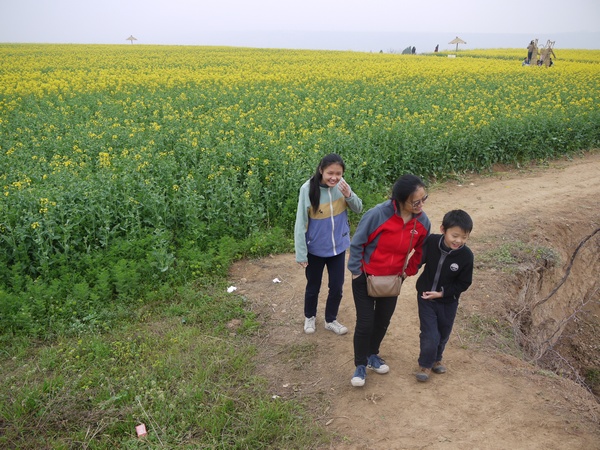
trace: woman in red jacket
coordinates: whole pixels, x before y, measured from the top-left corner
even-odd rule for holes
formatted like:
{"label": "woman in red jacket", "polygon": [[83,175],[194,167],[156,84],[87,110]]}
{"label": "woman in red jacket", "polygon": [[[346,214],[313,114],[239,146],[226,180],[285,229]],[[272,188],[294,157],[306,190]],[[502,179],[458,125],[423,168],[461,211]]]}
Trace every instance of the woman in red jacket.
{"label": "woman in red jacket", "polygon": [[[400,177],[393,186],[391,199],[372,208],[364,214],[351,241],[348,269],[352,272],[352,287],[356,311],[356,325],[354,335],[354,356],[356,369],[350,384],[354,386],[364,386],[367,368],[382,374],[389,372],[389,367],[379,355],[379,347],[386,333],[397,302],[397,297],[372,297],[368,295],[366,275],[390,275],[402,273],[403,278],[417,274],[422,254],[422,247],[426,237],[430,231],[430,221],[422,209],[428,197],[424,182],[417,176],[408,174]],[[402,272],[407,256],[409,258],[406,270]],[[414,248],[414,254],[409,255]]]}

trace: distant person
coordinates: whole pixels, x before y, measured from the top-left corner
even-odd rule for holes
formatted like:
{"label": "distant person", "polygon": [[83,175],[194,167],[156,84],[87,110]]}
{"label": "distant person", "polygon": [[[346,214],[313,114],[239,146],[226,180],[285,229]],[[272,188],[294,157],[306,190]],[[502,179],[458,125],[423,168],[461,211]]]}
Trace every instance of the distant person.
{"label": "distant person", "polygon": [[442,361],[444,349],[449,339],[457,311],[460,295],[469,288],[472,283],[474,261],[473,252],[465,245],[473,228],[473,220],[464,210],[453,210],[445,214],[440,228],[441,234],[430,234],[423,247],[422,263],[425,267],[416,284],[420,330],[420,352],[418,360],[419,370],[416,374],[417,381],[424,382],[428,380],[431,372],[442,375],[447,370]]}
{"label": "distant person", "polygon": [[439,49],[439,45],[438,43],[435,47],[434,52],[437,53]]}
{"label": "distant person", "polygon": [[523,58],[525,59],[522,62],[522,66],[528,66],[529,64],[529,62],[527,58]]}
{"label": "distant person", "polygon": [[416,54],[416,48],[414,45],[411,50],[411,52],[413,55]]}
{"label": "distant person", "polygon": [[552,57],[553,55],[556,60],[556,55],[555,55],[551,46],[547,46],[549,47],[545,48],[541,51],[540,60],[540,65],[545,65],[543,66],[549,67],[553,65]]}
{"label": "distant person", "polygon": [[[424,204],[428,197],[423,181],[415,175],[407,174],[400,177],[393,186],[391,198],[373,207],[363,215],[352,238],[348,268],[352,275],[352,288],[356,312],[356,323],[353,343],[355,371],[351,381],[352,386],[359,387],[365,385],[367,367],[379,374],[389,373],[390,368],[379,355],[380,346],[385,336],[399,297],[370,297],[367,288],[367,275],[399,275],[403,278],[417,274],[421,258],[421,251],[423,243],[430,230],[430,222],[423,209]],[[407,261],[406,271],[402,271]]]}
{"label": "distant person", "polygon": [[527,52],[528,50],[527,57],[527,64],[530,64],[534,50],[535,50],[535,44],[533,39],[527,47]]}
{"label": "distant person", "polygon": [[347,327],[336,321],[342,297],[345,272],[345,253],[350,244],[350,231],[347,208],[357,213],[362,212],[362,201],[351,189],[344,179],[345,165],[341,156],[332,153],[322,158],[313,176],[300,187],[294,235],[295,243],[296,262],[304,268],[307,281],[304,299],[304,333],[311,334],[316,331],[316,316],[319,296],[324,268],[327,266],[328,276],[328,294],[325,310],[325,329],[340,335],[347,334]]}

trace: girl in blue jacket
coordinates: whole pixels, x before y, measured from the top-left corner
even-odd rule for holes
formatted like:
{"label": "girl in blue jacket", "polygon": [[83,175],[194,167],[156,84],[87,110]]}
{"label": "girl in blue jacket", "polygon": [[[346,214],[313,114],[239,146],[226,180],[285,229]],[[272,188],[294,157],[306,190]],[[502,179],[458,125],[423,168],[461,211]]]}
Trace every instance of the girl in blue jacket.
{"label": "girl in blue jacket", "polygon": [[357,213],[362,212],[362,201],[352,190],[343,178],[345,164],[338,154],[329,154],[320,161],[315,173],[300,189],[295,228],[295,242],[296,262],[305,269],[307,283],[305,291],[304,312],[305,317],[304,328],[305,334],[315,333],[318,298],[325,266],[327,266],[329,278],[328,286],[329,290],[325,310],[325,328],[339,335],[347,334],[347,328],[336,320],[342,298],[345,269],[345,253],[350,244],[350,230],[347,211],[348,208]]}

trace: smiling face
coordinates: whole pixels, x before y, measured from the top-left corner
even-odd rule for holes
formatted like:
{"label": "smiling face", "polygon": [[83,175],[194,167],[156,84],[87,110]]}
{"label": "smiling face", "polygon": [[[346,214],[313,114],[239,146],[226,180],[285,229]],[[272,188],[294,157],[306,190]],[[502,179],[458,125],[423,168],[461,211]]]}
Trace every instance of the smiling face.
{"label": "smiling face", "polygon": [[337,185],[342,178],[344,171],[342,166],[337,163],[333,163],[324,168],[320,170],[322,177],[321,183],[329,187],[333,187]]}
{"label": "smiling face", "polygon": [[469,237],[470,233],[465,231],[461,228],[457,226],[451,227],[445,230],[443,226],[440,229],[444,236],[444,243],[449,249],[455,250],[459,248],[464,245],[467,241]]}
{"label": "smiling face", "polygon": [[424,204],[428,198],[428,195],[424,188],[419,186],[407,199],[404,203],[401,204],[401,208],[402,212],[413,214],[418,214],[422,212]]}

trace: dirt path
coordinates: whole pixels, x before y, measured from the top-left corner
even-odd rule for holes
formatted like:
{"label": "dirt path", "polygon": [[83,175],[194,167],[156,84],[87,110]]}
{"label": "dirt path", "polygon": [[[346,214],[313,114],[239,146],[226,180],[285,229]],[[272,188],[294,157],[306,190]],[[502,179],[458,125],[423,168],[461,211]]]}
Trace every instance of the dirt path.
{"label": "dirt path", "polygon": [[[317,320],[317,332],[313,335],[303,334],[303,310],[304,274],[291,255],[278,255],[260,260],[242,261],[233,267],[229,282],[238,288],[237,293],[246,297],[266,326],[259,347],[262,374],[270,380],[274,396],[310,400],[319,422],[337,434],[332,449],[567,449],[600,448],[600,407],[591,394],[576,384],[541,370],[518,358],[462,338],[460,332],[472,311],[501,311],[500,302],[513,293],[502,274],[483,269],[476,269],[473,286],[462,296],[459,316],[445,354],[449,373],[433,376],[428,383],[418,383],[414,376],[418,351],[418,321],[413,277],[407,280],[387,335],[380,352],[392,370],[383,376],[368,371],[364,388],[353,388],[349,382],[354,370],[352,344],[355,316],[349,272],[346,281],[345,294],[338,319],[349,327],[349,334],[340,337],[323,329],[324,285]],[[470,243],[476,255],[501,241],[508,242],[524,234],[548,240],[561,235],[544,229],[551,222],[574,222],[572,233],[584,234],[588,228],[598,228],[600,221],[600,154],[596,151],[571,161],[557,161],[548,166],[519,171],[495,172],[493,176],[473,176],[458,183],[450,182],[431,188],[426,210],[436,233],[445,210],[463,208],[471,214],[475,224]]]}

